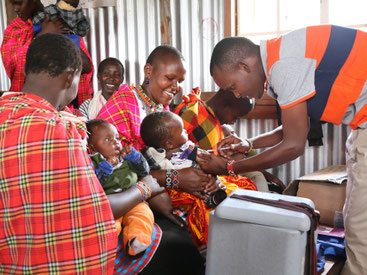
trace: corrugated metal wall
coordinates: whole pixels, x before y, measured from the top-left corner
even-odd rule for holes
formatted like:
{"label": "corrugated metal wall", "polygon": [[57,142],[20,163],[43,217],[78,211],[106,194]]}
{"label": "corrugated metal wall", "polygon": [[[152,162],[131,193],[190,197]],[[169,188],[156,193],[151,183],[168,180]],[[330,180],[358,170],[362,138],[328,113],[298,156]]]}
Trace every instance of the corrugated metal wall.
{"label": "corrugated metal wall", "polygon": [[[143,66],[148,55],[156,46],[161,44],[159,0],[117,0],[117,6],[84,10],[90,22],[91,30],[86,39],[87,46],[90,52],[95,65],[108,56],[119,58],[126,68],[125,83],[141,83],[143,79]],[[214,46],[224,35],[224,17],[223,0],[170,0],[172,19],[172,44],[181,51],[186,60],[187,73],[183,87],[186,94],[192,87],[200,86],[203,91],[215,91],[215,85],[210,76],[209,67],[211,52]],[[347,127],[341,126],[324,125],[324,146],[307,148],[305,155],[290,163],[270,170],[287,184],[293,179],[299,176],[328,166],[332,164],[341,164],[345,162],[345,140],[348,132]],[[251,119],[242,121],[236,125],[237,131],[242,137],[250,137],[271,130],[277,126],[275,120],[265,120]],[[6,24],[5,1],[0,1],[0,37],[1,41]],[[6,91],[9,87],[9,82],[2,65],[0,71],[0,89]],[[97,81],[96,76],[93,81],[94,88],[97,89]]]}
{"label": "corrugated metal wall", "polygon": [[[161,44],[159,0],[117,0],[117,7],[113,7],[93,9],[86,9],[85,12],[90,22],[91,30],[86,39],[94,64],[98,64],[103,59],[110,56],[119,58],[126,68],[125,81],[129,83],[141,83],[143,79],[143,68],[147,57],[154,48]],[[209,74],[209,65],[211,52],[214,46],[223,36],[223,21],[223,0],[194,0],[188,1],[170,0],[172,19],[172,44],[180,50],[185,58],[187,70],[186,79],[183,84],[183,90],[187,93],[192,87],[199,86],[205,91],[215,91],[215,85]],[[95,78],[93,84],[97,88],[97,79]]]}

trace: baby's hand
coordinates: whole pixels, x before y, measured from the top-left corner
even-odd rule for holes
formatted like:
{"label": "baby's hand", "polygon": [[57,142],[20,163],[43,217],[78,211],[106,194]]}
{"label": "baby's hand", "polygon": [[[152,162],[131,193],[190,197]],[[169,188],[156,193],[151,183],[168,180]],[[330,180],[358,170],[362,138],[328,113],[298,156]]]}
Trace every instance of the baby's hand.
{"label": "baby's hand", "polygon": [[205,150],[198,148],[198,152],[196,160],[197,163],[198,161],[199,167],[201,163],[206,163],[210,161],[211,159],[211,154]]}
{"label": "baby's hand", "polygon": [[206,151],[200,150],[198,152],[196,160],[200,167],[204,172],[219,175],[224,175],[227,173],[227,169],[226,165],[227,161],[223,158],[213,154],[211,154]]}
{"label": "baby's hand", "polygon": [[126,157],[124,156],[131,154],[132,150],[132,147],[128,145],[126,145],[122,147],[121,152],[121,157],[124,158]]}

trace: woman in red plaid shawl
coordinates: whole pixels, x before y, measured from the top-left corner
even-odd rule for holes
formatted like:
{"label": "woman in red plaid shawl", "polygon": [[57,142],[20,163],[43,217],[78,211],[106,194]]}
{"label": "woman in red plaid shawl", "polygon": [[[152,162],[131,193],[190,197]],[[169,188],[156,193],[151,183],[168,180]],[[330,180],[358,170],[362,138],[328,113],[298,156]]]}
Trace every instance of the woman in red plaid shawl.
{"label": "woman in red plaid shawl", "polygon": [[[186,71],[184,67],[182,54],[176,49],[169,46],[159,46],[150,54],[144,67],[145,78],[143,85],[123,85],[112,96],[101,110],[97,118],[104,119],[115,125],[119,133],[122,144],[128,144],[140,151],[144,146],[140,134],[140,125],[143,118],[149,113],[159,111],[168,110],[168,106],[176,94],[182,90],[178,84],[184,80]],[[167,250],[163,249],[165,265],[175,265],[175,271],[171,274],[195,274],[202,271],[200,265],[202,259],[189,234],[184,225],[183,219],[172,213],[172,201],[165,192],[148,200],[155,215],[156,222],[163,230],[162,240],[174,247],[176,252],[170,254]],[[198,193],[214,187],[217,183],[215,178],[208,175],[199,169],[192,167],[179,170],[177,177],[179,181],[179,189],[206,198]],[[170,173],[163,170],[157,170],[151,172],[161,186],[165,186],[167,180],[171,180]],[[160,271],[152,274],[162,274]],[[150,264],[150,268],[156,264]]]}
{"label": "woman in red plaid shawl", "polygon": [[76,97],[81,68],[81,60],[79,50],[70,40],[59,34],[46,34],[33,40],[29,47],[25,64],[26,82],[20,93],[13,93],[0,97],[0,154],[2,158],[0,168],[0,261],[2,274],[112,274],[114,270],[117,240],[111,208],[102,188],[90,165],[84,148],[85,124],[77,121],[72,115],[60,111]]}
{"label": "woman in red plaid shawl", "polygon": [[[45,33],[64,33],[68,31],[63,30],[65,24],[57,19],[51,20],[47,19],[42,23],[40,31],[35,36],[32,20],[36,14],[44,9],[44,8],[40,0],[10,0],[15,12],[18,16],[5,28],[4,37],[1,47],[1,54],[4,66],[11,83],[10,91],[14,91],[17,92],[21,90],[24,84],[24,70],[25,58],[29,45],[33,38]],[[79,83],[77,100],[74,101],[74,107],[78,106],[87,99],[92,97],[93,91],[92,87],[90,84],[93,72],[93,65],[89,54],[82,38],[80,38],[80,48],[83,64],[82,74]]]}

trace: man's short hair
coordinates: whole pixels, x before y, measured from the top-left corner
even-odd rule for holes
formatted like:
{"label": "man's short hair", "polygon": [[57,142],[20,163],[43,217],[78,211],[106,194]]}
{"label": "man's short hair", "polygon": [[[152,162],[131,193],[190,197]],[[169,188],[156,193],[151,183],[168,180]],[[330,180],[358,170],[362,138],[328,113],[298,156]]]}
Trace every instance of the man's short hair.
{"label": "man's short hair", "polygon": [[156,47],[150,54],[147,59],[146,63],[149,64],[154,65],[154,63],[168,56],[172,56],[182,60],[184,60],[184,59],[180,51],[174,47],[167,45],[163,45]]}
{"label": "man's short hair", "polygon": [[158,112],[152,113],[146,116],[143,120],[141,124],[140,134],[142,139],[146,146],[152,147],[157,149],[162,148],[165,141],[171,137],[171,134],[169,124],[170,119],[175,115],[167,110],[162,112]]}
{"label": "man's short hair", "polygon": [[214,66],[218,66],[222,71],[225,66],[227,70],[228,69],[235,68],[243,58],[251,56],[258,52],[258,46],[248,39],[244,37],[230,37],[222,39],[220,42],[218,42],[214,49],[211,57],[210,66],[210,74],[213,75]]}
{"label": "man's short hair", "polygon": [[48,73],[52,77],[56,77],[68,69],[75,70],[73,71],[81,70],[82,63],[80,51],[72,40],[61,34],[51,33],[47,33],[35,38],[30,44],[26,56],[26,60],[24,69],[25,75],[32,73],[38,74],[39,73]]}
{"label": "man's short hair", "polygon": [[98,74],[102,73],[102,72],[107,64],[114,63],[118,64],[121,68],[122,76],[124,75],[125,69],[122,63],[118,59],[111,57],[109,57],[100,62],[98,66],[97,72]]}

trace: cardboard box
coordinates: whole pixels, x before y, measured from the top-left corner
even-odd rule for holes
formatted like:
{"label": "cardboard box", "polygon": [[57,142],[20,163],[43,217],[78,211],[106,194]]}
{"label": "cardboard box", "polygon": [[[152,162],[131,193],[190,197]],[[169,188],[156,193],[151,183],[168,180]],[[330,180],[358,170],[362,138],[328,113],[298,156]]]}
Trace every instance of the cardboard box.
{"label": "cardboard box", "polygon": [[320,213],[320,224],[332,226],[342,226],[342,210],[344,205],[346,193],[346,166],[331,166],[329,167],[298,178],[290,183],[283,193],[287,195],[294,195],[311,199],[314,203],[316,208]]}

